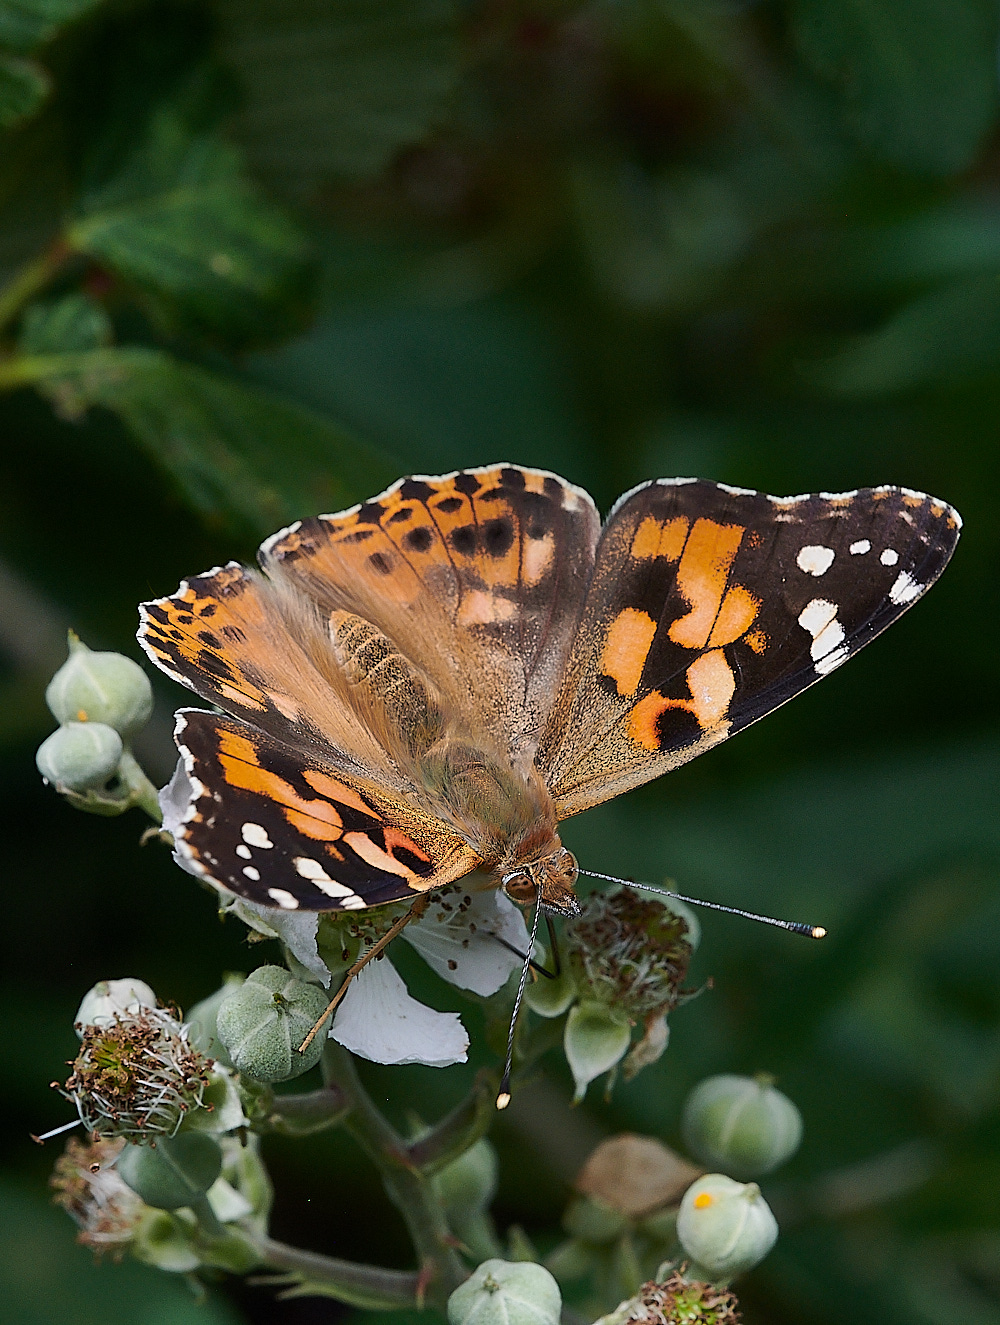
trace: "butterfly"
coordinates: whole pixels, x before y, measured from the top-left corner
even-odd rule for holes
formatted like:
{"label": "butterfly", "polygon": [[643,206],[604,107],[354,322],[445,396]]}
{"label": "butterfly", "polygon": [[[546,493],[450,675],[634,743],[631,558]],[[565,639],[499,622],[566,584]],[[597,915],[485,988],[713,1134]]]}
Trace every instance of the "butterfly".
{"label": "butterfly", "polygon": [[828,674],[900,616],[940,575],[955,548],[962,522],[953,507],[919,492],[892,486],[782,498],[699,479],[656,479],[627,492],[603,523],[589,494],[554,474],[511,463],[437,476],[403,478],[377,497],[337,514],[305,519],[268,538],[259,549],[260,572],[232,562],[183,582],[175,595],[142,605],[139,641],[158,668],[221,710],[180,709],[175,733],[188,788],[174,844],[187,869],[266,907],[320,911],[356,910],[418,896],[482,869],[515,900],[574,915],[577,862],[558,837],[560,821],[647,782],[712,748]]}

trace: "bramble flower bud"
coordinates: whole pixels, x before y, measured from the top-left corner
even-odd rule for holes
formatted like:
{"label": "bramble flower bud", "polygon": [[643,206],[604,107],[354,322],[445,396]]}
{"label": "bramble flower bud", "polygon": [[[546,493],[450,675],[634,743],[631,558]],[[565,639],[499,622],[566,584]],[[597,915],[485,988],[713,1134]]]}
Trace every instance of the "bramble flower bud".
{"label": "bramble flower bud", "polygon": [[772,1079],[763,1073],[754,1078],[724,1074],[703,1080],[689,1095],[683,1110],[682,1131],[687,1149],[699,1160],[740,1180],[758,1177],[770,1172],[795,1154],[802,1140],[802,1118],[794,1103],[773,1087]]}
{"label": "bramble flower bud", "polygon": [[299,1076],[320,1061],[326,1037],[326,1027],[321,1027],[303,1054],[298,1048],[323,1012],[329,999],[322,989],[294,978],[282,967],[264,966],[251,973],[245,981],[222,1001],[217,1014],[217,1031],[237,1069],[253,1079],[266,1082],[284,1081]]}
{"label": "bramble flower bud", "polygon": [[709,1174],[694,1182],[683,1197],[677,1217],[677,1235],[684,1250],[694,1263],[696,1272],[711,1280],[725,1280],[756,1265],[768,1254],[777,1238],[778,1226],[756,1183],[742,1184],[722,1174]]}
{"label": "bramble flower bud", "polygon": [[113,980],[99,981],[83,998],[74,1019],[78,1036],[82,1039],[83,1026],[107,1026],[115,1023],[119,1014],[136,1014],[143,1008],[155,1008],[157,1003],[156,995],[149,985],[139,980],[122,978]]}
{"label": "bramble flower bud", "polygon": [[142,1200],[122,1181],[115,1163],[125,1143],[120,1139],[84,1143],[71,1137],[63,1154],[57,1159],[49,1185],[54,1190],[54,1202],[67,1211],[78,1226],[77,1242],[92,1248],[97,1256],[108,1253],[118,1260],[133,1240],[144,1211]]}
{"label": "bramble flower bud", "polygon": [[623,1133],[603,1140],[590,1154],[574,1183],[576,1190],[628,1220],[645,1219],[664,1207],[674,1205],[693,1180],[700,1176],[700,1172],[656,1138],[629,1133]]}
{"label": "bramble flower bud", "polygon": [[487,1209],[495,1195],[497,1187],[498,1165],[496,1151],[488,1138],[483,1137],[468,1150],[437,1173],[432,1181],[435,1192],[447,1212],[467,1216]]}
{"label": "bramble flower bud", "polygon": [[185,1017],[191,1044],[227,1067],[233,1066],[227,1050],[218,1034],[217,1023],[218,1010],[224,1000],[244,983],[245,976],[237,973],[230,973],[225,976],[223,985],[213,993],[193,1006]]}
{"label": "bramble flower bud", "polygon": [[596,1001],[586,1001],[573,1006],[568,1016],[564,1033],[564,1051],[575,1081],[574,1104],[583,1099],[589,1083],[615,1066],[627,1052],[630,1041],[630,1025],[628,1017],[623,1011]]}
{"label": "bramble flower bud", "polygon": [[153,699],[150,682],[141,667],[131,659],[115,652],[93,652],[71,631],[69,635],[69,658],[55,674],[46,689],[46,703],[60,724],[85,723],[104,724],[114,729],[124,738],[134,735],[147,723],[152,713]]}
{"label": "bramble flower bud", "polygon": [[137,1260],[169,1273],[189,1274],[200,1267],[202,1259],[195,1245],[197,1226],[168,1211],[149,1207],[143,1204],[143,1214],[136,1229],[131,1251]]}
{"label": "bramble flower bud", "polygon": [[100,1137],[122,1137],[138,1140],[174,1135],[189,1112],[202,1106],[214,1063],[190,1044],[185,1028],[165,1009],[141,1007],[136,1012],[118,1013],[111,1024],[83,1026],[81,1048],[62,1093],[75,1104],[84,1128]]}
{"label": "bramble flower bud", "polygon": [[97,722],[82,722],[72,721],[61,726],[44,741],[36,753],[36,765],[43,778],[61,792],[66,791],[77,793],[103,788],[116,772],[123,753],[123,743],[120,735],[110,726]]}
{"label": "bramble flower bud", "polygon": [[527,986],[525,992],[525,1003],[536,1014],[545,1018],[555,1018],[561,1016],[570,1006],[578,995],[577,987],[570,970],[565,969],[557,976],[540,976]]}
{"label": "bramble flower bud", "polygon": [[208,1135],[198,1132],[181,1132],[174,1136],[161,1138],[156,1145],[127,1144],[120,1155],[117,1168],[122,1179],[148,1205],[159,1209],[170,1210],[192,1205],[212,1187],[221,1173],[222,1153],[218,1143]]}
{"label": "bramble flower bud", "polygon": [[509,1262],[499,1259],[490,1259],[483,1262],[464,1283],[451,1294],[447,1308],[449,1325],[558,1325],[561,1311],[561,1295],[554,1277],[543,1266],[530,1262]]}
{"label": "bramble flower bud", "polygon": [[738,1304],[733,1294],[712,1284],[693,1280],[674,1270],[663,1283],[649,1282],[642,1284],[635,1296],[621,1302],[614,1312],[600,1318],[594,1325],[739,1325]]}

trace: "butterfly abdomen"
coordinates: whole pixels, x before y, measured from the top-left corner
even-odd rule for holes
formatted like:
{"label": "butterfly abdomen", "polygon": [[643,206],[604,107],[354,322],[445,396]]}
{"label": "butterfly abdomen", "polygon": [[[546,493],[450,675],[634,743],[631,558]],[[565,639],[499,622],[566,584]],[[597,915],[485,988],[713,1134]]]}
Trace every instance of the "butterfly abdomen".
{"label": "butterfly abdomen", "polygon": [[389,638],[362,617],[343,611],[334,611],[330,617],[330,633],[336,660],[348,685],[348,695],[362,716],[378,722],[380,729],[389,733],[408,755],[419,757],[439,739],[444,725],[440,706],[430,687]]}

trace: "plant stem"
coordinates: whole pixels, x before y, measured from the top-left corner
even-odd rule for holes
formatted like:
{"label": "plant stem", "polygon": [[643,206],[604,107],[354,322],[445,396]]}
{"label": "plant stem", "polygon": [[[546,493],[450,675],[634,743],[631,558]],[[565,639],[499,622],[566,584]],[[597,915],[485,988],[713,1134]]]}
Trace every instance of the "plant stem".
{"label": "plant stem", "polygon": [[0,292],[0,331],[7,327],[18,315],[26,304],[49,284],[62,267],[72,251],[60,235],[41,254],[24,266]]}
{"label": "plant stem", "polygon": [[420,1138],[407,1147],[409,1164],[426,1176],[432,1175],[463,1154],[487,1132],[496,1114],[495,1101],[499,1074],[485,1070],[478,1073],[471,1092],[455,1109]]}
{"label": "plant stem", "polygon": [[274,1096],[267,1119],[267,1124],[271,1130],[287,1136],[306,1136],[333,1126],[343,1121],[349,1107],[336,1084],[332,1083],[315,1091]]}
{"label": "plant stem", "polygon": [[420,1293],[426,1286],[428,1301],[442,1308],[449,1295],[468,1275],[456,1251],[444,1212],[427,1176],[413,1166],[407,1144],[377,1108],[359,1080],[351,1054],[331,1039],[324,1052],[323,1066],[325,1078],[338,1086],[351,1109],[344,1125],[364,1149],[378,1169],[387,1193],[404,1218],[420,1264]]}
{"label": "plant stem", "polygon": [[419,1305],[420,1277],[417,1272],[394,1270],[347,1261],[292,1247],[260,1234],[244,1229],[244,1233],[264,1263],[270,1268],[289,1272],[302,1293],[321,1293],[366,1309],[387,1309],[412,1308]]}
{"label": "plant stem", "polygon": [[157,788],[150,780],[129,750],[125,749],[118,765],[118,773],[127,788],[131,804],[138,806],[146,812],[158,826],[162,821],[162,812],[159,804]]}

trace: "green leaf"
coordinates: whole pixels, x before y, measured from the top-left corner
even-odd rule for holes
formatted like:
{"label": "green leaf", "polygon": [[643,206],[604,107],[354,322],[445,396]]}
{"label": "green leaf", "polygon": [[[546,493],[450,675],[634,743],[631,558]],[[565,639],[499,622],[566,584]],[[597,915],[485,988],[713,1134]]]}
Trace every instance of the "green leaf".
{"label": "green leaf", "polygon": [[45,99],[50,89],[50,79],[45,70],[33,61],[21,59],[0,52],[0,129],[7,128],[35,113]]}
{"label": "green leaf", "polygon": [[247,99],[241,128],[255,166],[296,193],[308,191],[331,175],[366,176],[380,172],[400,149],[423,138],[442,116],[459,75],[455,0],[302,0],[298,3],[269,0],[218,0],[222,51],[243,76]]}
{"label": "green leaf", "polygon": [[1000,361],[1000,278],[995,271],[984,276],[944,285],[907,303],[874,332],[855,338],[838,353],[821,362],[802,369],[807,378],[835,394],[850,397],[863,397],[916,388],[934,382],[951,380],[980,371]]}
{"label": "green leaf", "polygon": [[112,338],[112,327],[105,310],[84,293],[72,293],[58,300],[30,305],[25,312],[18,341],[19,352],[26,355],[40,355],[68,353],[93,349],[109,344]]}
{"label": "green leaf", "polygon": [[27,51],[50,39],[61,26],[72,21],[99,4],[103,0],[0,0],[0,45],[23,51]]}
{"label": "green leaf", "polygon": [[82,213],[67,229],[70,246],[97,259],[139,289],[156,321],[167,330],[218,338],[239,346],[279,338],[297,324],[311,284],[311,263],[305,235],[283,211],[265,199],[242,174],[240,155],[220,138],[210,134],[192,135],[183,116],[171,106],[153,117],[148,132],[115,177],[83,198]]}
{"label": "green leaf", "polygon": [[817,74],[836,88],[846,123],[858,141],[877,156],[907,170],[945,175],[966,168],[974,159],[993,122],[997,105],[995,55],[997,31],[995,5],[983,0],[859,0],[796,0],[792,21],[801,53]]}
{"label": "green leaf", "polygon": [[36,385],[65,417],[74,418],[96,405],[115,413],[132,436],[172,477],[191,506],[205,515],[240,525],[258,537],[293,519],[322,510],[338,510],[395,478],[392,467],[324,418],[272,394],[150,349],[126,348],[10,360],[0,372],[0,386]]}

